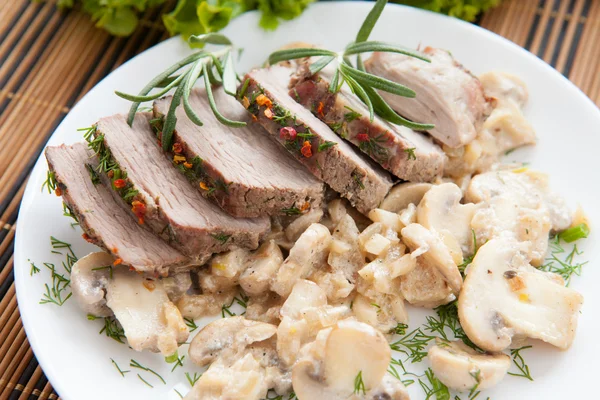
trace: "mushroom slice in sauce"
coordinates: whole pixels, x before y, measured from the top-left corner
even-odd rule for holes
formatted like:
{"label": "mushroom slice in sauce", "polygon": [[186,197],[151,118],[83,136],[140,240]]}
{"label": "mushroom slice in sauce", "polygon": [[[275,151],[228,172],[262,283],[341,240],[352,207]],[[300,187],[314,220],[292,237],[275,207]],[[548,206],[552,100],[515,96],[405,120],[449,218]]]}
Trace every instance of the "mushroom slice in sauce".
{"label": "mushroom slice in sauce", "polygon": [[113,269],[113,277],[108,282],[106,297],[108,305],[123,328],[129,344],[136,351],[148,350],[161,353],[166,356],[170,356],[176,352],[179,344],[185,342],[190,334],[181,314],[177,308],[169,299],[166,291],[161,281],[146,278],[142,275],[119,267]]}
{"label": "mushroom slice in sauce", "polygon": [[99,317],[107,317],[113,314],[106,304],[105,294],[107,285],[110,278],[110,267],[111,269],[115,258],[107,252],[93,252],[79,259],[73,266],[71,272],[71,287],[73,296],[80,307],[87,313]]}
{"label": "mushroom slice in sauce", "polygon": [[264,243],[249,257],[247,265],[245,269],[241,274],[239,280],[240,285],[245,292],[249,295],[259,295],[268,292],[269,287],[272,279],[283,262],[283,255],[279,247],[273,239]]}
{"label": "mushroom slice in sauce", "polygon": [[298,239],[290,251],[288,256],[281,266],[271,286],[272,290],[282,296],[288,296],[294,285],[298,280],[306,278],[310,274],[313,269],[321,267],[325,265],[329,253],[329,249],[332,239],[329,230],[323,225],[314,222]]}
{"label": "mushroom slice in sauce", "polygon": [[408,207],[411,203],[416,205],[420,202],[424,195],[432,186],[430,183],[412,183],[408,182],[395,185],[384,199],[378,208],[388,211],[398,213]]}
{"label": "mushroom slice in sauce", "polygon": [[424,263],[437,269],[444,278],[455,295],[458,295],[461,289],[463,281],[455,260],[447,246],[443,242],[441,237],[435,231],[431,231],[418,224],[411,224],[401,230],[403,242],[411,249],[413,257],[420,257]]}
{"label": "mushroom slice in sauce", "polygon": [[527,243],[521,243],[510,237],[499,237],[489,241],[479,249],[469,269],[458,303],[458,310],[460,321],[468,337],[478,346],[486,351],[497,352],[509,347],[515,337],[526,337],[539,339],[562,349],[568,349],[574,338],[580,308],[584,299],[578,292],[563,285],[552,274],[540,271],[530,265],[527,254]]}
{"label": "mushroom slice in sauce", "polygon": [[457,391],[468,391],[473,389],[482,390],[492,387],[499,383],[507,373],[511,363],[510,357],[502,353],[480,353],[467,346],[461,341],[448,342],[437,338],[437,343],[428,350],[428,358],[432,369],[436,377],[446,386]]}
{"label": "mushroom slice in sauce", "polygon": [[433,186],[424,196],[417,208],[417,221],[426,228],[444,234],[448,233],[454,237],[459,244],[464,253],[471,253],[476,250],[473,248],[473,242],[471,228],[470,224],[474,214],[479,206],[473,203],[461,204],[460,202],[463,196],[461,189],[453,183],[446,183]]}
{"label": "mushroom slice in sauce", "polygon": [[[404,387],[400,382],[393,384],[386,379],[387,371],[391,355],[391,350],[385,338],[380,332],[368,325],[351,319],[347,319],[339,322],[331,328],[321,331],[314,342],[309,344],[302,349],[302,357],[294,366],[292,370],[292,382],[294,391],[299,400],[322,399],[334,400],[351,399],[409,399]],[[359,374],[364,386],[364,392],[355,391],[355,383]]]}

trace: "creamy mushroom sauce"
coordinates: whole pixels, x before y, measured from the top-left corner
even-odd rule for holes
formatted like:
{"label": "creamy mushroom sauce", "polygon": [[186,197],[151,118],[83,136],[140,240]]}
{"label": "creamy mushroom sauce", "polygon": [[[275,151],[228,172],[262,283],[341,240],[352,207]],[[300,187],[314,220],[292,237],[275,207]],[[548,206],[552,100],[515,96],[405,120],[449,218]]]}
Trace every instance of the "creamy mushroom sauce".
{"label": "creamy mushroom sauce", "polygon": [[[487,353],[478,353],[458,342],[440,341],[429,350],[431,369],[447,387],[460,391],[492,387],[504,378],[511,360],[502,352],[515,340],[534,337],[565,350],[573,342],[582,295],[565,286],[561,276],[537,270],[546,253],[550,233],[564,230],[572,225],[572,214],[561,199],[549,191],[546,176],[519,166],[498,166],[499,158],[509,149],[535,143],[535,133],[521,112],[527,100],[526,86],[516,77],[502,73],[487,73],[480,77],[487,96],[495,107],[472,142],[456,149],[445,148],[448,159],[447,175],[434,183],[400,183],[394,187],[378,209],[372,210],[366,219],[343,200],[334,197],[325,208],[296,217],[274,218],[272,231],[257,251],[238,249],[217,255],[198,271],[149,282],[135,273],[122,271],[110,277],[93,269],[94,265],[107,264],[106,255],[80,261],[73,269],[73,292],[85,311],[101,316],[113,313],[124,327],[130,345],[137,351],[145,349],[169,355],[188,337],[182,317],[196,318],[217,314],[242,290],[247,298],[247,314],[213,322],[196,334],[189,349],[190,359],[200,366],[210,365],[185,399],[263,399],[270,388],[283,395],[293,390],[299,399],[409,399],[403,384],[387,372],[391,354],[388,342],[398,324],[408,324],[407,305],[432,308],[458,299],[459,318],[469,339]],[[466,260],[473,260],[466,271],[460,271]]]}

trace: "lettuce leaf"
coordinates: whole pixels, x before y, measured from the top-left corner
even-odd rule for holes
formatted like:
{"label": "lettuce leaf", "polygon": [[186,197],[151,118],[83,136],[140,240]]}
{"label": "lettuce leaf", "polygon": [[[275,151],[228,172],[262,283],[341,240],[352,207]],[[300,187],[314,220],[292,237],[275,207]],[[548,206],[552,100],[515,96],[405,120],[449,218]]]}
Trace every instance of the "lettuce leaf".
{"label": "lettuce leaf", "polygon": [[391,0],[394,2],[421,8],[445,14],[471,22],[475,20],[479,14],[498,5],[501,0]]}

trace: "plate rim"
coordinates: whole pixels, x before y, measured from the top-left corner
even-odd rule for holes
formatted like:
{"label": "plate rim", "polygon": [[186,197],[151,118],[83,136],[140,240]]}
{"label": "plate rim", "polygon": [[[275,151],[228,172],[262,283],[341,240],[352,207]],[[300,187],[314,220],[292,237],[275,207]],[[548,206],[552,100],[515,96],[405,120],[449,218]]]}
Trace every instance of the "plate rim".
{"label": "plate rim", "polygon": [[[87,92],[63,118],[50,135],[32,169],[18,210],[14,242],[14,262],[13,267],[16,295],[20,315],[27,339],[44,374],[56,392],[65,400],[72,400],[69,395],[67,381],[59,377],[60,373],[53,366],[51,361],[44,356],[43,346],[40,342],[39,335],[33,328],[32,321],[34,317],[30,312],[22,312],[28,308],[21,309],[22,301],[27,280],[21,277],[20,271],[28,266],[24,260],[23,249],[26,237],[23,231],[23,224],[18,224],[18,217],[27,212],[26,207],[29,200],[32,196],[32,190],[37,190],[33,185],[32,179],[40,168],[40,164],[44,163],[44,152],[48,144],[61,128],[71,113],[78,113],[82,103],[97,87],[114,74],[119,74],[124,67],[149,51],[165,46],[174,41],[181,40],[179,36],[175,36],[156,44],[131,58],[101,79]],[[567,84],[567,88],[582,100],[600,122],[600,109],[583,91],[560,72],[533,53],[496,33],[474,24],[456,18],[430,11],[393,3],[388,3],[385,7],[398,7],[412,12],[428,14],[430,18],[438,18],[452,20],[460,26],[467,27],[490,40],[495,40],[512,49],[517,51],[522,57],[526,57],[540,67],[551,71],[553,78],[558,79]],[[321,1],[310,4],[308,8],[319,8],[328,9],[341,6],[367,9],[368,5],[375,4],[371,1]],[[229,26],[259,12],[257,9],[243,14],[231,21]],[[283,25],[288,21],[282,21]],[[257,25],[255,29],[261,29]]]}

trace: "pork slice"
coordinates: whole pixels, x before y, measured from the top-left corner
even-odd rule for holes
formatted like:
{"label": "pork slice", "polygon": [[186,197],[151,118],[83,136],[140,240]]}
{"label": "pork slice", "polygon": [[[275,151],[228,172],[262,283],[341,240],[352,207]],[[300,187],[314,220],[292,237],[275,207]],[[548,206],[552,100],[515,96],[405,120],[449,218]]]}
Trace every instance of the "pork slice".
{"label": "pork slice", "polygon": [[441,149],[429,138],[422,134],[406,127],[393,125],[375,116],[371,122],[368,109],[345,85],[337,94],[329,91],[331,75],[327,68],[317,75],[313,75],[308,72],[308,63],[299,67],[298,75],[300,79],[292,81],[290,93],[300,103],[310,110],[340,136],[353,144],[384,168],[402,180],[416,182],[424,182],[431,181],[442,174],[446,157]]}
{"label": "pork slice", "polygon": [[131,207],[131,211],[139,217],[139,222],[146,225],[157,234],[188,256],[195,258],[203,258],[206,254],[222,252],[234,246],[252,249],[258,247],[259,238],[269,230],[270,224],[268,217],[252,219],[235,218],[226,213],[217,206],[202,196],[174,166],[172,161],[165,156],[150,125],[151,113],[137,113],[132,127],[128,126],[125,115],[116,115],[101,119],[96,125],[95,138],[104,142],[105,154],[113,163],[112,186]]}
{"label": "pork slice", "polygon": [[[53,172],[64,201],[78,218],[81,227],[85,233],[84,238],[112,253],[123,264],[134,268],[138,271],[165,276],[170,270],[179,270],[192,264],[191,260],[137,223],[136,219],[121,205],[121,201],[113,195],[113,191],[100,183],[93,183],[89,170],[97,168],[98,162],[92,151],[83,143],[77,143],[71,146],[64,145],[46,148],[45,154],[51,171]],[[200,264],[206,260],[200,260]]]}
{"label": "pork slice", "polygon": [[[257,125],[238,128],[228,127],[218,122],[210,108],[205,89],[194,89],[189,98],[191,106],[203,122],[203,126],[196,125],[187,116],[183,108],[179,107],[176,112],[177,122],[172,155],[179,154],[186,160],[179,160],[179,167],[196,188],[230,214],[239,217],[257,217],[263,215],[280,215],[291,209],[300,209],[307,212],[312,208],[319,208],[323,199],[324,185],[307,171],[280,146],[270,139],[264,129]],[[215,89],[213,93],[218,109],[227,117],[233,120],[248,121],[250,117],[243,107],[231,96],[227,95],[222,89]],[[172,96],[154,102],[154,117],[161,118],[167,114]]]}
{"label": "pork slice", "polygon": [[348,199],[355,208],[364,213],[378,206],[392,186],[391,176],[379,166],[355,151],[349,144],[342,140],[326,125],[288,95],[288,86],[292,69],[277,65],[269,68],[254,70],[247,74],[239,94],[240,100],[253,115],[255,120],[265,128],[272,138],[282,145],[315,176],[323,181],[342,196]]}
{"label": "pork slice", "polygon": [[480,81],[454,59],[450,53],[444,50],[427,47],[423,52],[431,58],[431,63],[400,54],[375,52],[365,63],[366,70],[370,73],[410,87],[416,92],[416,98],[407,98],[381,91],[379,92],[386,102],[400,115],[417,122],[435,124],[435,128],[427,132],[432,136],[449,147],[456,148],[469,143],[474,139],[478,128],[489,111],[489,106]]}

